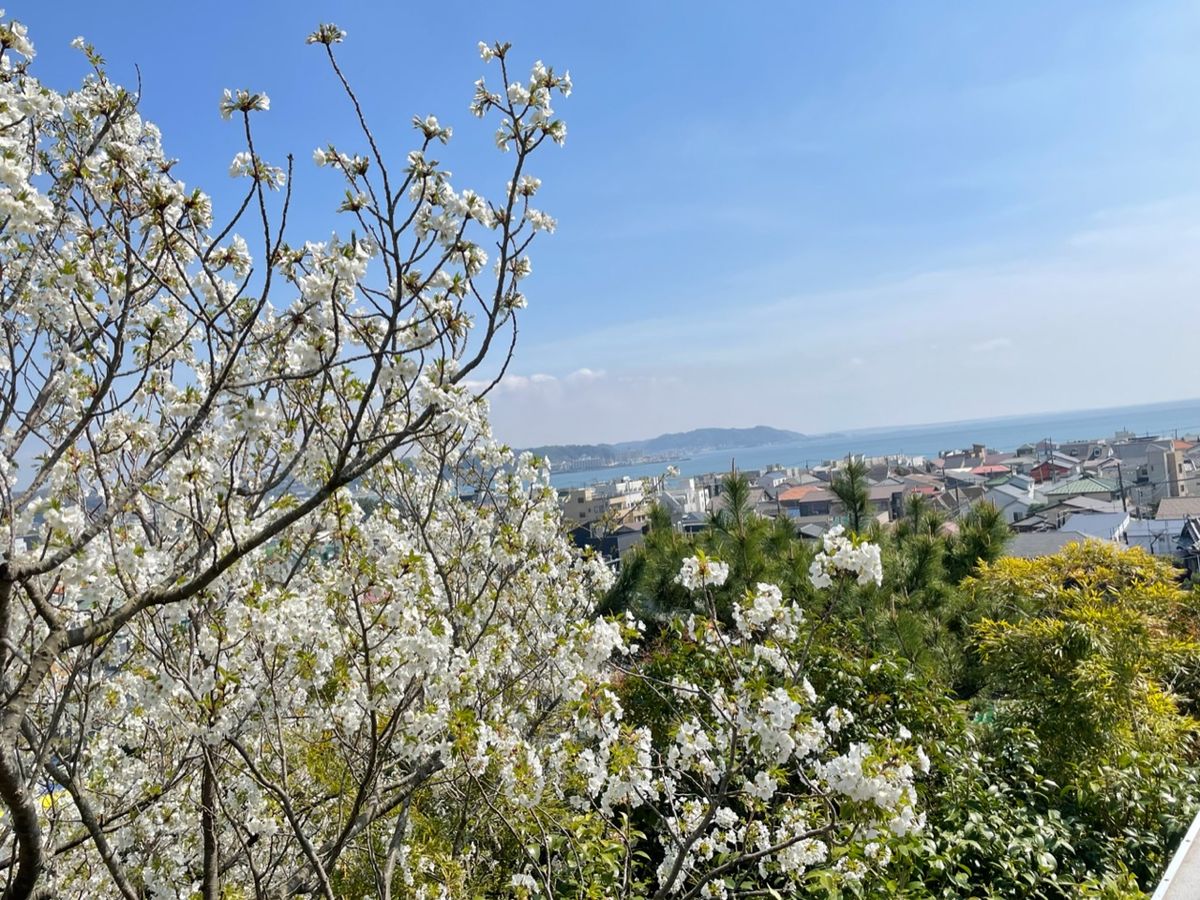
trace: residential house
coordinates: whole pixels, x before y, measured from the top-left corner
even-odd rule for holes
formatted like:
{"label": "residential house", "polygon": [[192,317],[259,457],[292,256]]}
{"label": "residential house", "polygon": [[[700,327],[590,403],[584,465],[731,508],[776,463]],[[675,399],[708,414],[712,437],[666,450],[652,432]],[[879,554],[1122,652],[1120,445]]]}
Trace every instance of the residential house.
{"label": "residential house", "polygon": [[1019,453],[1003,461],[1009,469],[1015,473],[1028,475],[1041,461],[1035,455]]}
{"label": "residential house", "polygon": [[655,501],[668,511],[674,524],[678,525],[688,515],[706,516],[711,508],[711,500],[707,491],[703,490],[694,478],[678,478],[663,483]]}
{"label": "residential house", "polygon": [[1078,513],[1110,513],[1123,512],[1124,508],[1120,500],[1097,499],[1093,497],[1080,495],[1060,497],[1048,500],[1046,506],[1037,510],[1037,514],[1053,528],[1060,528],[1068,517]]}
{"label": "residential house", "polygon": [[1016,533],[1006,545],[1004,553],[1006,557],[1034,559],[1055,554],[1072,544],[1085,542],[1090,539],[1078,533],[1059,531]]}
{"label": "residential house", "polygon": [[948,489],[959,488],[970,486],[981,486],[988,480],[988,476],[981,474],[976,474],[972,468],[962,467],[944,469],[943,473],[945,484]]}
{"label": "residential house", "polygon": [[902,480],[895,478],[890,478],[868,486],[868,498],[874,515],[884,523],[896,520],[903,515],[903,500],[907,490],[907,486]]}
{"label": "residential house", "polygon": [[890,477],[893,467],[889,458],[883,460],[874,462],[868,465],[866,474],[868,479],[874,481],[879,481]]}
{"label": "residential house", "polygon": [[982,476],[985,482],[1000,476],[1006,476],[1012,473],[1010,469],[1007,465],[1001,464],[987,463],[974,467],[970,471],[973,475]]}
{"label": "residential house", "polygon": [[1077,458],[1055,451],[1032,468],[1029,473],[1037,483],[1053,482],[1077,474],[1080,470],[1080,462]]}
{"label": "residential house", "polygon": [[607,500],[593,487],[581,487],[559,492],[559,502],[563,518],[569,523],[583,524],[597,520],[603,515],[607,507]]}
{"label": "residential house", "polygon": [[1098,459],[1086,460],[1081,463],[1081,470],[1083,474],[1090,474],[1105,477],[1117,478],[1122,463],[1116,456],[1107,456]]}
{"label": "residential house", "polygon": [[1027,533],[1053,531],[1056,527],[1041,511],[1026,516],[1010,523],[1010,529],[1015,533]]}
{"label": "residential house", "polygon": [[1073,441],[1061,442],[1058,446],[1059,451],[1083,462],[1094,461],[1107,457],[1110,452],[1107,440],[1079,440]]}
{"label": "residential house", "polygon": [[1200,448],[1193,447],[1193,449],[1184,452],[1182,484],[1185,489],[1181,494],[1185,496],[1200,496]]}
{"label": "residential house", "polygon": [[1111,500],[1097,499],[1093,497],[1082,495],[1064,497],[1058,502],[1061,507],[1072,512],[1113,513],[1124,511],[1124,507],[1120,499]]}
{"label": "residential house", "polygon": [[1120,493],[1118,483],[1112,480],[1090,476],[1083,476],[1068,481],[1064,481],[1044,488],[1043,492],[1049,501],[1063,500],[1069,497],[1087,497],[1099,500],[1113,500],[1118,498]]}
{"label": "residential house", "polygon": [[1147,449],[1146,474],[1150,489],[1150,503],[1166,498],[1175,498],[1187,496],[1187,483],[1184,472],[1184,451],[1176,448],[1174,440],[1161,443],[1151,444]]}
{"label": "residential house", "polygon": [[622,525],[641,525],[648,520],[650,509],[653,505],[654,495],[646,490],[648,486],[641,480],[625,478],[611,483],[565,490],[559,493],[559,503],[566,524],[585,524],[603,520],[610,531]]}
{"label": "residential house", "polygon": [[1137,546],[1156,556],[1182,560],[1186,552],[1181,544],[1191,519],[1132,519],[1125,535],[1126,543],[1131,546]]}
{"label": "residential house", "polygon": [[1076,513],[1065,520],[1061,527],[1061,532],[1074,533],[1101,540],[1122,541],[1131,522],[1128,512],[1117,512],[1115,513]]}
{"label": "residential house", "polygon": [[1028,516],[1032,507],[1045,505],[1046,499],[1029,479],[1018,476],[1007,480],[987,486],[983,494],[983,500],[991,503],[1003,514],[1006,521],[1014,523]]}
{"label": "residential house", "polygon": [[1200,518],[1200,496],[1187,496],[1189,497],[1165,498],[1159,502],[1155,515],[1155,519],[1180,519],[1195,516]]}
{"label": "residential house", "polygon": [[1153,444],[1161,442],[1161,438],[1157,436],[1143,436],[1139,437],[1125,437],[1114,442],[1111,447],[1114,456],[1120,460],[1127,468],[1140,466],[1146,463],[1148,451]]}
{"label": "residential house", "polygon": [[624,525],[611,532],[602,532],[585,525],[573,529],[568,533],[572,541],[577,547],[593,549],[612,564],[616,564],[629,551],[643,542],[646,526]]}
{"label": "residential house", "polygon": [[790,480],[786,472],[779,470],[765,472],[758,480],[758,484],[769,498],[773,499],[777,496],[778,492],[785,489],[790,486]]}
{"label": "residential house", "polygon": [[986,444],[974,444],[971,450],[951,450],[943,451],[940,455],[941,464],[944,469],[972,468],[985,462],[987,455]]}
{"label": "residential house", "polygon": [[836,496],[824,485],[809,484],[790,488],[779,493],[776,499],[784,514],[791,519],[806,522],[820,521],[833,521],[833,507],[837,500]]}
{"label": "residential house", "polygon": [[976,503],[982,500],[985,489],[983,485],[976,484],[963,487],[949,488],[931,497],[932,506],[937,511],[951,518],[955,518],[964,514]]}
{"label": "residential house", "polygon": [[943,489],[944,481],[941,477],[921,472],[912,472],[896,478],[905,485],[909,493],[917,492],[931,495],[939,492]]}

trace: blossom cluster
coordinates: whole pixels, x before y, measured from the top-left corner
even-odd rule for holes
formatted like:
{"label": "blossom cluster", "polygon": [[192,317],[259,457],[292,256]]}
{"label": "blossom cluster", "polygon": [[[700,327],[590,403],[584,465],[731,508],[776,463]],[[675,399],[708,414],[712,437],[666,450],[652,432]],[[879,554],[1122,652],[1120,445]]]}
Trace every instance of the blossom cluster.
{"label": "blossom cluster", "polygon": [[783,641],[793,641],[798,635],[798,628],[804,621],[803,611],[796,605],[786,601],[780,588],[773,584],[759,582],[753,592],[748,590],[743,602],[733,605],[732,613],[736,631],[745,638],[755,634],[769,635]]}
{"label": "blossom cluster", "polygon": [[717,560],[708,558],[701,554],[684,560],[680,570],[675,579],[675,583],[679,584],[689,591],[698,591],[708,586],[719,587],[725,583],[729,574],[729,564]]}
{"label": "blossom cluster", "polygon": [[[627,725],[614,688],[599,717],[589,708],[577,727],[578,736],[592,735],[573,755],[580,795],[606,818],[615,819],[620,808],[652,807],[661,860],[654,875],[659,889],[670,895],[727,896],[726,881],[712,874],[744,865],[760,882],[784,893],[798,889],[811,868],[827,867],[848,883],[887,866],[892,854],[891,840],[903,840],[923,827],[916,805],[916,771],[927,770],[927,758],[903,724],[890,736],[862,732],[852,710],[835,704],[822,710],[818,694],[799,668],[808,654],[804,615],[775,584],[760,583],[732,608],[733,628],[693,613],[675,625],[680,639],[700,644],[713,668],[701,679],[677,677],[655,692],[673,701],[669,743],[664,748],[653,742],[648,727]],[[728,573],[713,560],[700,554],[684,560],[677,581],[692,591],[725,581]],[[625,685],[639,678],[634,670],[623,675]],[[832,808],[821,797],[838,798]]]}
{"label": "blossom cluster", "polygon": [[883,576],[882,564],[879,545],[868,542],[855,540],[845,534],[844,526],[838,524],[822,537],[822,548],[815,556],[809,570],[810,581],[818,589],[830,587],[838,576],[845,575],[852,576],[859,585],[874,584],[881,585]]}

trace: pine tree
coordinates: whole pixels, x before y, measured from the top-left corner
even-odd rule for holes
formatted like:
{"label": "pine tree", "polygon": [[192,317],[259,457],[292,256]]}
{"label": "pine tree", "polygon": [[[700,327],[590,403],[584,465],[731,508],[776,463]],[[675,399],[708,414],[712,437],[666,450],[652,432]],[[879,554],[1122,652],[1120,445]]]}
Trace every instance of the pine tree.
{"label": "pine tree", "polygon": [[846,462],[832,482],[830,489],[840,501],[845,511],[847,528],[860,535],[871,520],[870,509],[869,488],[866,463],[859,459],[848,457]]}

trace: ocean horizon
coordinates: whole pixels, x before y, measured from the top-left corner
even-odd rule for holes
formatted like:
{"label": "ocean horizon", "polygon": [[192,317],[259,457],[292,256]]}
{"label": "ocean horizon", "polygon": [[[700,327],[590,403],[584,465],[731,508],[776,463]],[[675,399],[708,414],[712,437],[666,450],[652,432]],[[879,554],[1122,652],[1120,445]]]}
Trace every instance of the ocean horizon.
{"label": "ocean horizon", "polygon": [[[789,467],[816,465],[854,453],[871,457],[898,456],[935,457],[943,451],[969,448],[979,442],[997,451],[1010,451],[1023,444],[1048,438],[1058,442],[1096,438],[1111,439],[1117,432],[1126,431],[1139,435],[1166,436],[1200,434],[1200,398],[1185,400],[1086,410],[1018,415],[890,427],[870,427],[807,437],[797,441],[766,446],[705,451],[673,462],[683,477],[726,470],[735,464],[740,469],[761,469],[774,465]],[[664,473],[667,463],[648,463],[552,473],[551,482],[558,488],[577,487],[621,478],[658,477]]]}

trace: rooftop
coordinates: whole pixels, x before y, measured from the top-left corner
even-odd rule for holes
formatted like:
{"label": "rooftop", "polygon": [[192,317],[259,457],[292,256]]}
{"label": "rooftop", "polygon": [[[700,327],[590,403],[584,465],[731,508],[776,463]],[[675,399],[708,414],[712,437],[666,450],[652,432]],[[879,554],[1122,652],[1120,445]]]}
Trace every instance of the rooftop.
{"label": "rooftop", "polygon": [[1006,483],[993,484],[988,486],[989,492],[1000,493],[1018,499],[1026,500],[1030,499],[1030,491],[1025,487],[1005,482]]}
{"label": "rooftop", "polygon": [[1073,514],[1067,518],[1061,527],[1061,531],[1081,534],[1100,539],[1117,539],[1124,533],[1130,522],[1130,517],[1126,512],[1108,513],[1100,513],[1082,512]]}
{"label": "rooftop", "polygon": [[822,485],[811,484],[793,487],[781,492],[778,496],[779,502],[806,502],[829,501],[836,499],[834,494]]}
{"label": "rooftop", "polygon": [[1147,537],[1180,536],[1189,519],[1185,518],[1157,519],[1131,519],[1127,532],[1128,537],[1132,538],[1139,537]]}
{"label": "rooftop", "polygon": [[1060,497],[1084,494],[1096,494],[1101,493],[1116,494],[1119,489],[1116,481],[1099,477],[1088,476],[1060,483],[1043,491],[1048,496]]}
{"label": "rooftop", "polygon": [[1115,513],[1125,510],[1120,500],[1102,500],[1084,495],[1061,498],[1058,502],[1063,506],[1072,508],[1080,511],[1108,513]]}
{"label": "rooftop", "polygon": [[1089,537],[1075,532],[1052,531],[1048,532],[1028,532],[1015,534],[1006,545],[1005,556],[1028,559],[1034,559],[1054,554],[1071,544],[1085,542]]}
{"label": "rooftop", "polygon": [[1173,519],[1184,518],[1188,516],[1200,516],[1200,497],[1179,497],[1175,498],[1164,498],[1160,502],[1155,515],[1155,519]]}
{"label": "rooftop", "polygon": [[1006,474],[1010,472],[1009,466],[995,464],[984,464],[971,469],[971,473],[977,475],[987,475]]}

